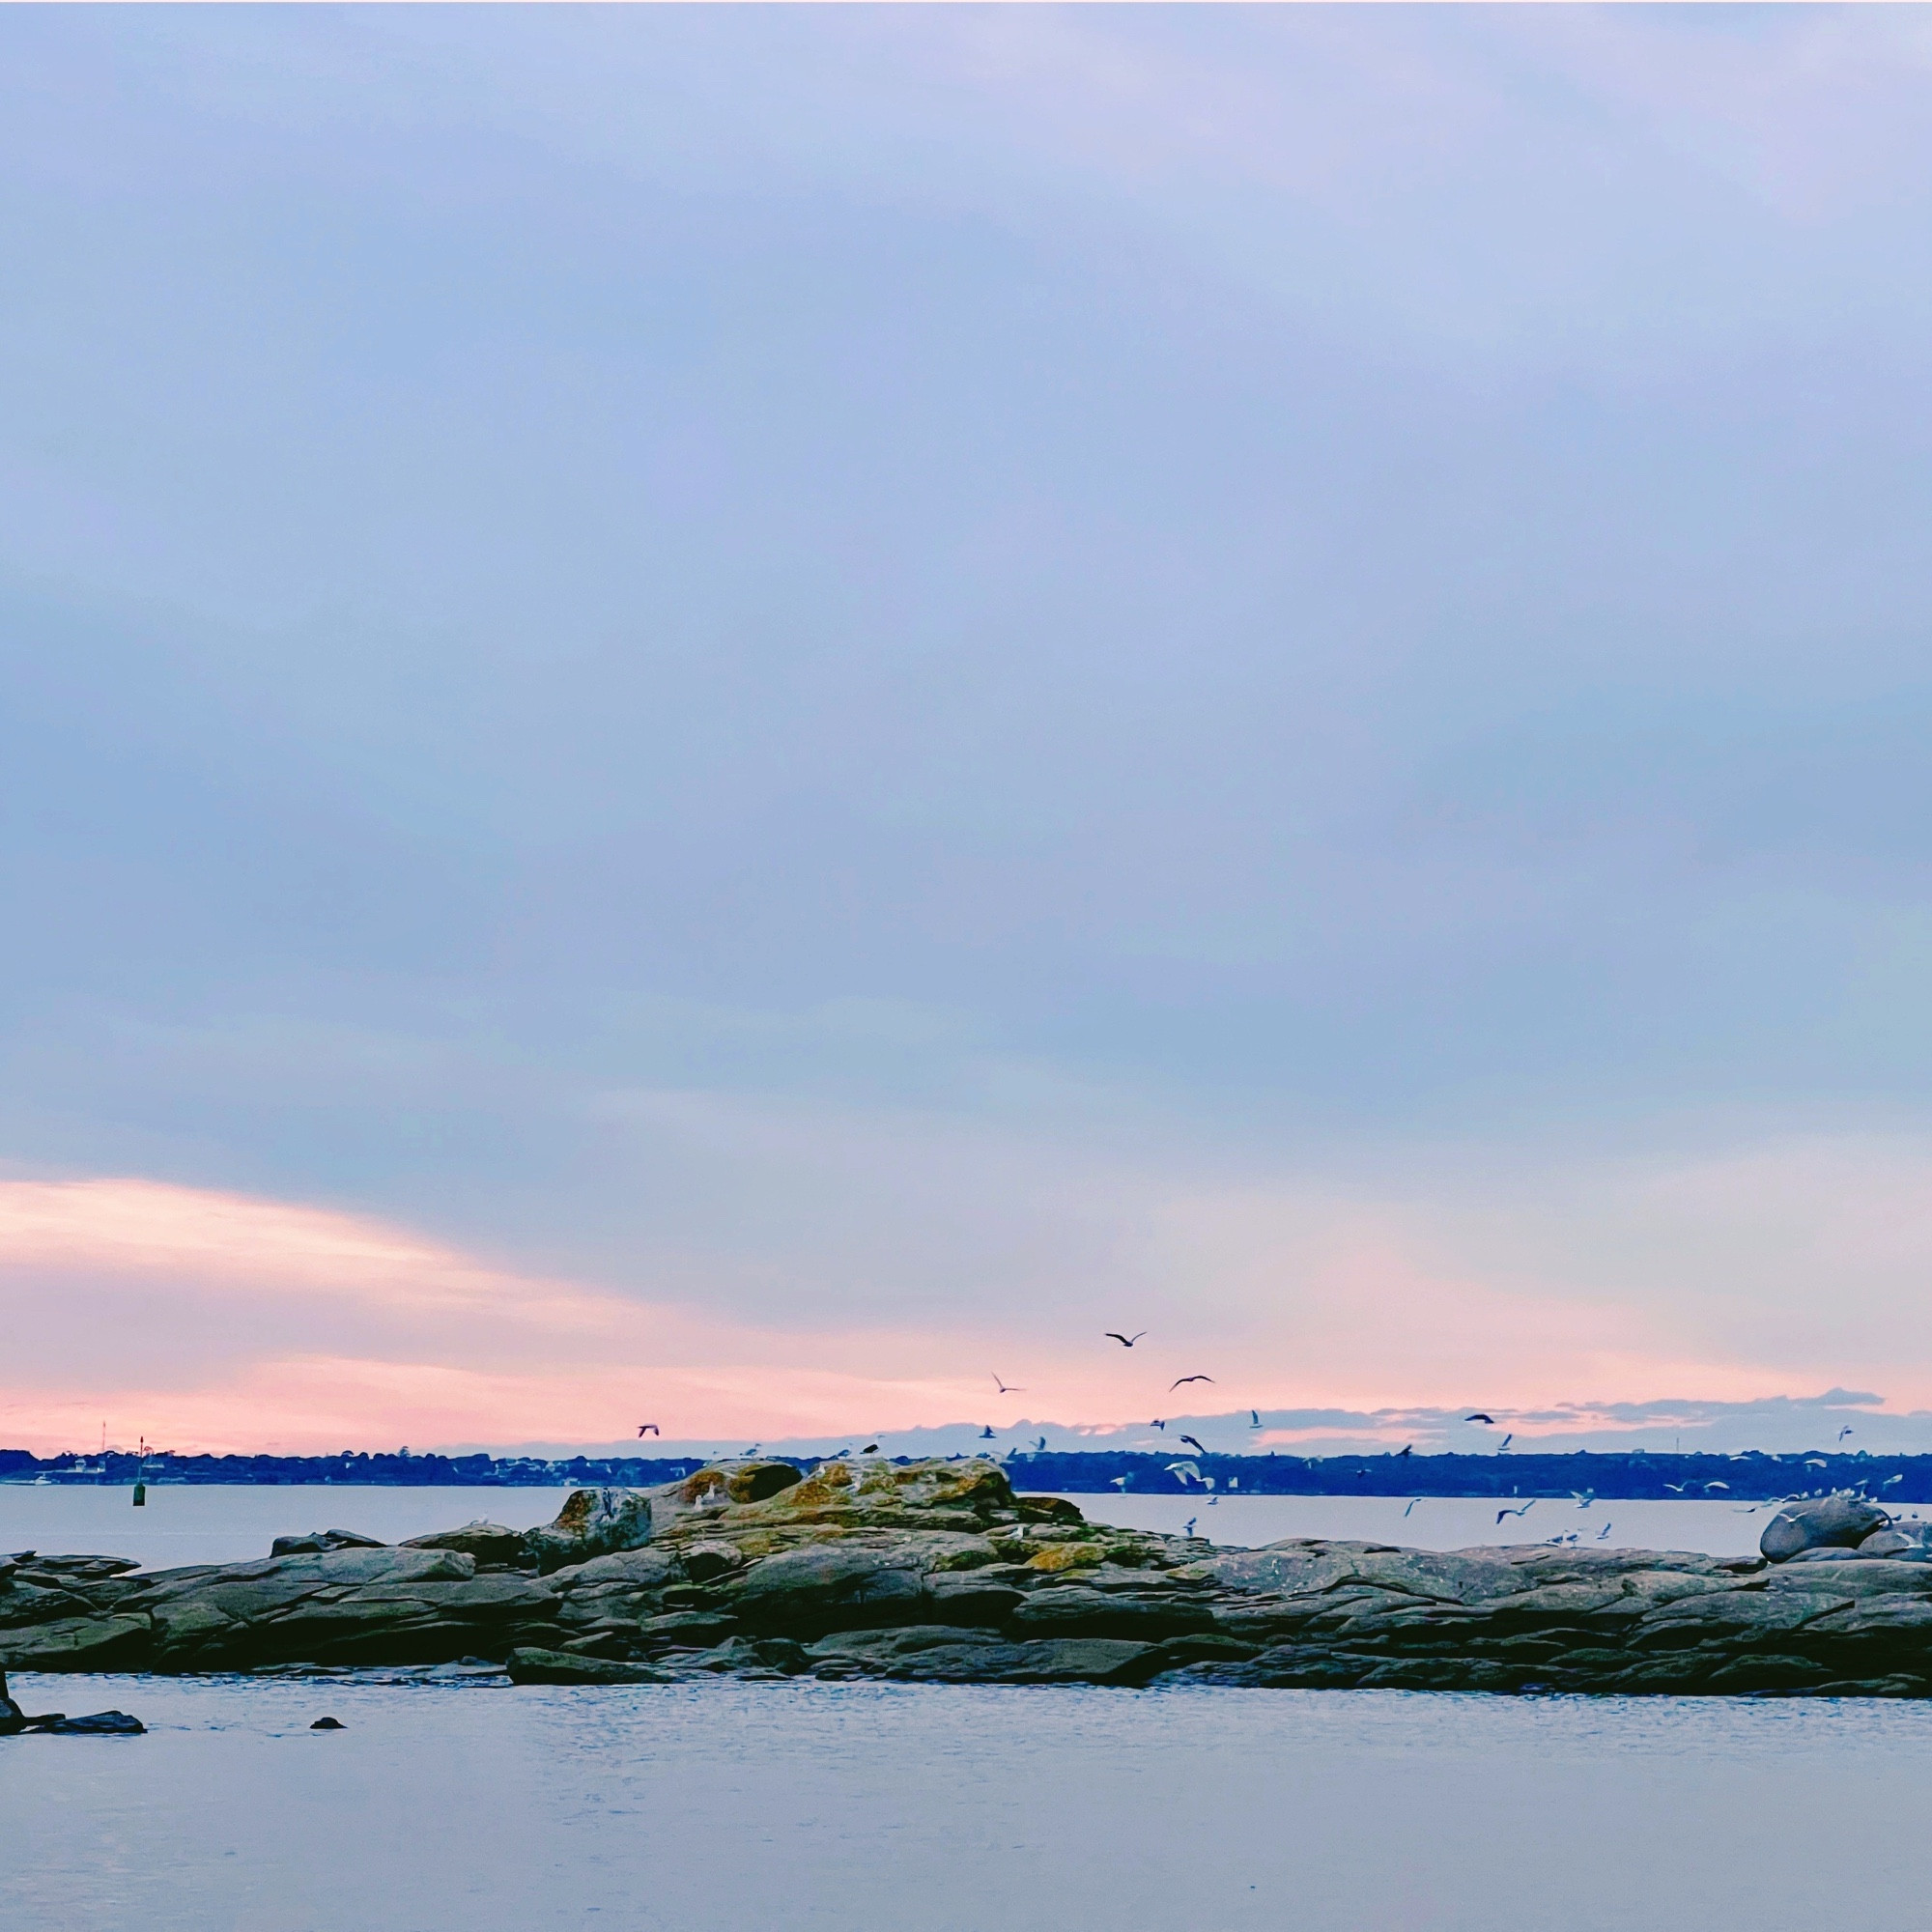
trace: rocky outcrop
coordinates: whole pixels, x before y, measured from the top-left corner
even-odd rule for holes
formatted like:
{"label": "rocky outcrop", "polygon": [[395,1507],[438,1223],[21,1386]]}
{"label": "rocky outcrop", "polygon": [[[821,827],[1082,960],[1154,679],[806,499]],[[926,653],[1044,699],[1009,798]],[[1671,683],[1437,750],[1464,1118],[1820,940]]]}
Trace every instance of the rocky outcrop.
{"label": "rocky outcrop", "polygon": [[110,1558],[21,1556],[0,1564],[0,1662],[24,1668],[202,1670],[493,1661],[523,1683],[653,1684],[717,1675],[1032,1684],[1151,1684],[1766,1694],[1932,1695],[1932,1565],[1921,1547],[1845,1508],[1805,1515],[1802,1542],[1785,1561],[1540,1545],[1432,1553],[1363,1541],[1294,1539],[1251,1551],[1092,1523],[1065,1500],[1014,1494],[998,1465],[981,1460],[900,1464],[875,1458],[829,1463],[806,1476],[788,1464],[728,1463],[649,1492],[581,1491],[554,1523],[525,1536],[485,1522],[393,1548],[354,1546],[147,1574]]}

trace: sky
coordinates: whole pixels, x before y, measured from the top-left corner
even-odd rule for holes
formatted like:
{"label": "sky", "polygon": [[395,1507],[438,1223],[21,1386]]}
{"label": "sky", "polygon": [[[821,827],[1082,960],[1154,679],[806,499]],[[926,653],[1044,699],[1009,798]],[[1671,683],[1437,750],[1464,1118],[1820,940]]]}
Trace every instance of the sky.
{"label": "sky", "polygon": [[0,11],[0,1442],[265,1450],[683,1441],[844,1442],[860,1431],[1140,1439],[1170,1406],[1276,1443],[1461,1442],[1469,1406],[1523,1422],[1525,1440],[1812,1447],[1854,1414],[1874,1442],[1932,1449],[1932,15],[1917,8],[434,8]]}

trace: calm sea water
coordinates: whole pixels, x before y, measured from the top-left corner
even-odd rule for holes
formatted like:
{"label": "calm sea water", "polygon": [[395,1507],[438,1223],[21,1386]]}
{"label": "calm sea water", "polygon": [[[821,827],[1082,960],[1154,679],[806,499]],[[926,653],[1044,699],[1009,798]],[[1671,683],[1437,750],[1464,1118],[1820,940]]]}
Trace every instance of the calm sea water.
{"label": "calm sea water", "polygon": [[[1809,1932],[1845,1909],[1922,1922],[1923,1862],[1913,1850],[1932,1788],[1932,1707],[1878,1703],[1518,1699],[1400,1693],[945,1688],[795,1683],[577,1690],[412,1681],[15,1676],[29,1709],[130,1709],[152,1727],[147,1738],[0,1740],[0,1925],[31,1932],[527,1932],[603,1924],[674,1932],[1105,1932],[1145,1924],[1328,1932],[1663,1932],[1719,1925]],[[553,1515],[559,1492],[161,1490],[137,1513],[122,1491],[0,1489],[0,1548],[117,1549],[156,1563],[260,1553],[277,1531],[339,1524],[390,1538],[484,1515],[520,1526]],[[1200,1527],[1230,1543],[1320,1532],[1447,1545],[1479,1541],[1493,1506],[1368,1501],[1277,1498],[1220,1504]],[[1619,1505],[1615,1538],[1725,1549],[1748,1546],[1761,1522],[1718,1504]],[[1172,1528],[1167,1498],[1081,1498],[1094,1513]],[[349,1728],[310,1732],[322,1714]]]}
{"label": "calm sea water", "polygon": [[[1493,1698],[1377,1692],[1122,1691],[766,1684],[599,1690],[67,1678],[21,1681],[29,1704],[132,1707],[154,1729],[140,1740],[22,1739],[0,1743],[0,1924],[38,1932],[531,1932],[603,1924],[674,1932],[1106,1932],[1141,1925],[1342,1932],[1659,1932],[1718,1926],[1809,1932],[1840,1917],[1923,1923],[1919,1833],[1932,1778],[1932,1708],[1891,1704]],[[349,1728],[324,1735],[306,1727],[327,1713]]]}
{"label": "calm sea water", "polygon": [[[24,1548],[128,1555],[152,1567],[265,1555],[278,1534],[340,1526],[390,1542],[483,1517],[519,1529],[552,1520],[568,1492],[561,1489],[405,1489],[339,1487],[153,1487],[144,1509],[132,1509],[128,1488],[0,1485],[0,1552]],[[1752,1551],[1771,1512],[1719,1501],[1615,1502],[1538,1499],[1523,1516],[1497,1520],[1499,1503],[1470,1499],[1316,1497],[1228,1497],[1213,1506],[1194,1495],[1080,1495],[1072,1498],[1092,1520],[1177,1533],[1192,1520],[1196,1533],[1221,1544],[1252,1546],[1296,1535],[1371,1538],[1435,1549],[1571,1536],[1599,1547],[1646,1547],[1738,1554]]]}

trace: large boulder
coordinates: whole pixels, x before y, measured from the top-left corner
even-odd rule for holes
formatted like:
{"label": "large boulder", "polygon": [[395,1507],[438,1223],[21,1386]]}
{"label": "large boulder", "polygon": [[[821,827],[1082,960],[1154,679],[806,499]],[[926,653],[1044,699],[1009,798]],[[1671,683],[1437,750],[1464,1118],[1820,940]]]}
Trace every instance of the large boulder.
{"label": "large boulder", "polygon": [[402,1548],[454,1550],[473,1556],[479,1568],[492,1569],[514,1567],[526,1561],[526,1534],[479,1519],[460,1527],[406,1539]]}
{"label": "large boulder", "polygon": [[1764,1530],[1760,1539],[1760,1552],[1773,1562],[1784,1562],[1807,1550],[1832,1548],[1851,1549],[1890,1521],[1886,1512],[1875,1505],[1846,1492],[1791,1503],[1779,1511]]}
{"label": "large boulder", "polygon": [[573,1491],[553,1522],[527,1532],[524,1542],[526,1550],[544,1574],[608,1554],[643,1547],[652,1536],[652,1498],[647,1494],[611,1487]]}

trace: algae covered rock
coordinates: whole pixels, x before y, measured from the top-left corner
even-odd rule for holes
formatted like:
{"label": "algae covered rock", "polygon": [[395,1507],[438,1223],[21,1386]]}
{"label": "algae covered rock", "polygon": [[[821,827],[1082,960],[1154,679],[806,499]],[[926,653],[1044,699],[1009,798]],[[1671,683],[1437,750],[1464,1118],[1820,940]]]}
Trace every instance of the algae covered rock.
{"label": "algae covered rock", "polygon": [[552,1523],[529,1531],[524,1539],[525,1548],[541,1574],[579,1564],[597,1556],[639,1548],[651,1541],[653,1501],[649,1495],[618,1489],[599,1488],[573,1491]]}

